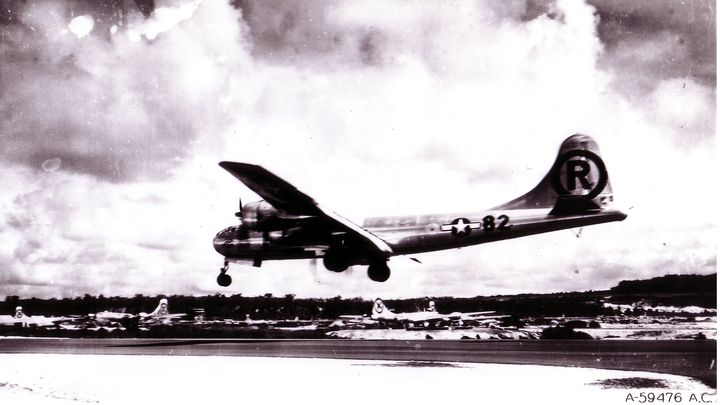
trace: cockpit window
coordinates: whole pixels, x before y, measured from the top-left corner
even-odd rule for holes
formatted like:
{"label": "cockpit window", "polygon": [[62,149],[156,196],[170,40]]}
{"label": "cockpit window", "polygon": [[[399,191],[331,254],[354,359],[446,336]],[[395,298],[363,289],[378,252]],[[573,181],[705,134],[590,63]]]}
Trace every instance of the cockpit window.
{"label": "cockpit window", "polygon": [[220,236],[222,234],[230,232],[233,232],[237,230],[237,227],[233,226],[231,226],[217,233],[216,236]]}

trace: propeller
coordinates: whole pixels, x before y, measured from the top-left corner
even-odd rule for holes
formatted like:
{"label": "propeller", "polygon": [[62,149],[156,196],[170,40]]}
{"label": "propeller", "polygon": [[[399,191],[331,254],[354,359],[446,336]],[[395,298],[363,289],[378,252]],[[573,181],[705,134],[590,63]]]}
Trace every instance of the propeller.
{"label": "propeller", "polygon": [[242,200],[240,197],[238,200],[238,210],[234,215],[239,218],[241,219],[242,217],[242,213],[243,207]]}

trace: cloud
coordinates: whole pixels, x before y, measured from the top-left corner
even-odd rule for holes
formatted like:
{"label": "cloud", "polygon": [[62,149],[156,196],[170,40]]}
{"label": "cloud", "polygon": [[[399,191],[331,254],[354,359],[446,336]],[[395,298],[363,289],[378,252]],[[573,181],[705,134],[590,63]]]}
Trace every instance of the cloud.
{"label": "cloud", "polygon": [[600,37],[606,45],[605,56],[599,61],[603,67],[616,73],[616,90],[626,95],[642,97],[653,90],[657,81],[669,78],[685,78],[714,88],[716,84],[716,11],[714,2],[705,0],[696,0],[681,2],[667,0],[648,2],[631,2],[611,0],[594,0],[601,22],[598,27]]}
{"label": "cloud", "polygon": [[[230,293],[367,296],[466,295],[608,287],[621,279],[678,272],[711,272],[715,251],[711,243],[713,199],[705,195],[714,158],[715,117],[714,55],[696,40],[715,28],[699,10],[688,28],[680,8],[665,21],[662,7],[644,2],[630,8],[615,2],[454,2],[444,7],[432,3],[243,1],[236,7],[224,2],[158,1],[155,14],[128,13],[128,26],[119,28],[107,7],[81,2],[36,1],[14,4],[13,16],[2,21],[0,114],[0,167],[6,174],[0,194],[0,260],[9,283],[2,292],[52,295],[219,292],[214,279],[222,260],[210,246],[214,232],[233,223],[239,194],[245,202],[255,197],[217,166],[219,160],[249,161],[263,165],[338,212],[354,220],[375,215],[475,211],[502,203],[527,191],[547,172],[564,137],[580,132],[594,136],[601,146],[618,202],[632,208],[627,222],[588,228],[579,239],[570,231],[458,250],[420,255],[423,266],[402,257],[392,259],[393,277],[383,285],[369,281],[362,266],[337,275],[303,261],[265,262],[261,270],[233,267]],[[68,26],[81,15],[94,22],[86,36]]]}
{"label": "cloud", "polygon": [[[222,28],[195,40],[188,37],[198,30],[193,21],[180,22],[182,26],[155,37],[134,42],[135,37],[121,33],[111,35],[97,25],[93,31],[92,16],[82,15],[70,19],[73,2],[36,1],[27,3],[17,11],[17,23],[3,26],[4,43],[0,46],[3,62],[0,72],[3,94],[0,104],[2,144],[1,155],[4,160],[35,166],[48,159],[61,158],[65,170],[92,175],[110,181],[131,181],[137,179],[158,179],[167,177],[205,133],[216,131],[227,121],[223,78],[232,70],[240,74],[250,60],[241,43],[240,13],[227,6],[209,4],[197,11],[198,19],[214,19]],[[129,25],[128,34],[152,25],[149,20]],[[173,21],[179,20],[173,15],[168,16]],[[196,119],[203,116],[202,124]]]}

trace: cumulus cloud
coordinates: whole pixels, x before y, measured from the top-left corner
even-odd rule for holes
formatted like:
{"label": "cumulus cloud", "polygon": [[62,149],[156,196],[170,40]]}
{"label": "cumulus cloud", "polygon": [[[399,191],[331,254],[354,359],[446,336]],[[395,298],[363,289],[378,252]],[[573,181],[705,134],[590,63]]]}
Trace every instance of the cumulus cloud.
{"label": "cumulus cloud", "polygon": [[690,77],[714,88],[716,81],[716,17],[715,2],[708,0],[695,0],[679,2],[667,0],[640,3],[615,0],[593,0],[592,4],[596,5],[601,22],[598,27],[600,37],[607,46],[607,53],[601,62],[605,68],[621,71],[620,80],[630,78],[635,80],[634,86],[628,79],[622,82],[625,86],[630,85],[630,90],[635,92],[652,90],[654,81],[670,77]]}
{"label": "cumulus cloud", "polygon": [[[156,38],[155,20],[129,24],[129,30],[111,35],[99,26],[94,28],[92,15],[83,15],[70,18],[76,2],[37,1],[24,4],[16,12],[18,23],[3,25],[3,42],[0,46],[3,62],[0,72],[4,92],[0,105],[3,160],[34,167],[49,158],[62,158],[66,170],[88,174],[111,181],[165,178],[185,158],[202,135],[216,131],[227,121],[223,90],[229,70],[240,74],[250,61],[241,44],[240,13],[228,7],[208,5],[197,11],[199,19],[214,19],[222,29],[211,30],[196,40],[190,37],[201,28],[191,21]],[[130,34],[148,32],[154,35],[139,38]],[[181,19],[169,14],[168,19],[174,22]]]}
{"label": "cumulus cloud", "polygon": [[[564,137],[579,132],[593,135],[600,144],[618,200],[631,210],[627,222],[588,228],[579,239],[571,231],[421,256],[422,266],[405,258],[392,258],[392,278],[383,285],[369,281],[360,267],[337,275],[303,261],[266,262],[260,270],[233,268],[231,293],[368,296],[467,295],[609,287],[623,278],[714,271],[715,250],[711,243],[713,199],[697,197],[709,189],[704,174],[713,168],[715,119],[714,50],[699,42],[716,29],[705,2],[694,2],[694,15],[678,5],[600,1],[518,1],[454,2],[442,6],[426,2],[341,2],[242,1],[235,5],[214,1],[157,0],[155,12],[130,10],[123,26],[106,6],[77,1],[57,2],[38,0],[13,4],[11,17],[3,18],[0,75],[0,166],[6,174],[0,194],[2,293],[40,295],[167,293],[216,293],[215,272],[222,260],[210,246],[213,233],[232,222],[238,195],[250,200],[252,195],[215,165],[220,159],[261,163],[328,206],[360,223],[362,216],[478,210],[501,203],[530,189],[547,172]],[[663,19],[668,7],[677,11]]]}

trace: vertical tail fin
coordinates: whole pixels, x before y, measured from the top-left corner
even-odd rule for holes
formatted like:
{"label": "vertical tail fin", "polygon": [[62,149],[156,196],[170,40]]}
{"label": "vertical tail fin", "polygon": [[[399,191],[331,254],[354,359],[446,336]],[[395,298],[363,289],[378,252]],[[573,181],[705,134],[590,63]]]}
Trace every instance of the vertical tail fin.
{"label": "vertical tail fin", "polygon": [[162,298],[157,306],[154,311],[147,315],[150,316],[164,316],[169,314],[168,307],[168,301],[166,298]]}
{"label": "vertical tail fin", "polygon": [[556,159],[551,169],[535,188],[524,195],[493,209],[517,209],[552,208],[551,215],[561,215],[601,210],[609,206],[613,200],[613,196],[606,167],[600,155],[598,145],[590,136],[577,134],[568,138],[562,143]]}
{"label": "vertical tail fin", "polygon": [[380,298],[374,300],[371,316],[372,319],[385,318],[393,317],[393,313],[388,309]]}

